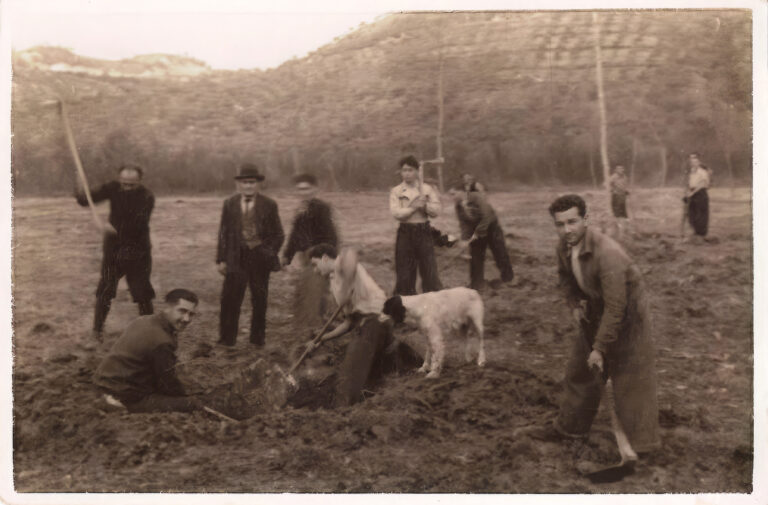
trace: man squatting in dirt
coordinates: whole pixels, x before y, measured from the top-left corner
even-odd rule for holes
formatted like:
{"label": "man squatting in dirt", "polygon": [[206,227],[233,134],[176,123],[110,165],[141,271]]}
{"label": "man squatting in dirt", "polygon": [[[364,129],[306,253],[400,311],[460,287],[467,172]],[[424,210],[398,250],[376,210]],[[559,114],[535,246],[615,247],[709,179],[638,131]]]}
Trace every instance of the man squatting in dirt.
{"label": "man squatting in dirt", "polygon": [[[110,212],[103,239],[103,254],[101,266],[101,276],[97,287],[93,326],[93,334],[96,339],[102,341],[104,324],[112,302],[116,295],[119,280],[125,275],[131,295],[138,306],[140,316],[153,314],[153,300],[155,293],[150,281],[152,259],[149,229],[149,221],[154,205],[154,197],[151,191],[141,184],[143,172],[141,167],[128,164],[120,167],[118,171],[118,180],[109,182],[90,191],[94,204],[108,199],[110,203]],[[77,202],[82,206],[89,206],[81,185],[75,193]]]}
{"label": "man squatting in dirt", "polygon": [[441,209],[439,198],[436,191],[428,184],[420,184],[418,176],[419,161],[412,155],[401,159],[399,163],[402,183],[392,188],[390,195],[390,210],[394,218],[400,223],[397,232],[395,248],[395,259],[396,281],[394,294],[405,295],[415,295],[417,267],[421,278],[423,292],[436,291],[443,288],[439,280],[429,217],[436,217]]}
{"label": "man squatting in dirt", "polygon": [[483,193],[476,191],[465,191],[465,186],[462,180],[452,185],[449,192],[455,202],[455,208],[462,235],[462,240],[468,240],[471,257],[470,264],[470,288],[479,290],[485,286],[484,273],[484,267],[486,248],[490,248],[499,271],[502,283],[512,281],[514,275],[509,256],[507,251],[503,232],[495,212]]}
{"label": "man squatting in dirt", "polygon": [[328,290],[328,280],[317,272],[306,256],[306,252],[310,247],[323,243],[338,247],[338,236],[330,205],[317,197],[318,185],[316,177],[310,174],[301,174],[294,177],[295,192],[301,200],[293,220],[291,232],[282,254],[281,263],[283,267],[291,264],[294,258],[300,269],[294,297],[294,320],[297,324],[314,327],[321,323],[327,308],[327,296],[323,296]]}
{"label": "man squatting in dirt", "polygon": [[140,317],[131,322],[103,360],[96,371],[94,382],[102,391],[116,398],[131,412],[164,412],[175,411],[188,412],[202,408],[198,400],[187,395],[175,372],[178,338],[188,325],[194,315],[199,300],[194,293],[185,289],[175,289],[166,294],[164,307],[159,313]]}
{"label": "man squatting in dirt", "polygon": [[619,237],[623,236],[628,218],[626,203],[629,194],[628,187],[628,182],[623,165],[617,165],[614,170],[609,180],[609,185],[611,196],[611,206],[612,212],[617,221],[618,233]]}
{"label": "man squatting in dirt", "polygon": [[[633,449],[639,453],[654,449],[659,445],[654,350],[651,332],[651,316],[640,271],[617,242],[588,226],[585,201],[579,196],[571,194],[558,197],[549,208],[560,240],[556,250],[558,262],[559,286],[580,328],[580,336],[573,339],[564,381],[564,391],[554,429],[559,436],[578,438],[587,436],[598,409],[601,398],[601,382],[610,377],[614,388],[616,413]],[[601,372],[598,376],[593,373],[594,368]]]}
{"label": "man squatting in dirt", "polygon": [[[321,344],[353,332],[344,352],[344,358],[337,370],[333,406],[348,406],[362,399],[362,391],[367,382],[382,369],[382,359],[388,346],[393,342],[391,320],[381,315],[386,296],[384,292],[377,284],[362,265],[358,263],[355,250],[345,249],[338,256],[335,248],[327,244],[321,244],[311,248],[308,252],[308,256],[318,272],[329,279],[331,292],[338,305],[342,307],[344,321],[327,334],[316,344],[308,343],[312,350]],[[354,272],[345,272],[345,265],[354,264]]]}
{"label": "man squatting in dirt", "polygon": [[277,204],[271,199],[259,193],[259,183],[265,179],[254,164],[246,163],[241,166],[240,172],[236,177],[238,193],[224,201],[220,223],[216,261],[218,271],[224,278],[221,296],[220,321],[220,337],[218,344],[226,346],[235,346],[241,307],[247,285],[251,288],[252,318],[250,333],[250,342],[258,347],[264,346],[269,277],[271,272],[281,269],[278,254],[284,240],[284,234],[278,212]]}

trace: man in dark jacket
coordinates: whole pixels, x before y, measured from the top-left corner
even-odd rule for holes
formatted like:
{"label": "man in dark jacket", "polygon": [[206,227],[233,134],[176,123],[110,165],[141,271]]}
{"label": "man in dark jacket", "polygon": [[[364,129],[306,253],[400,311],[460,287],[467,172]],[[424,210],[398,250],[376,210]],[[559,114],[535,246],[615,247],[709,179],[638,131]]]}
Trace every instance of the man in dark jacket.
{"label": "man in dark jacket", "polygon": [[283,266],[291,265],[292,260],[299,268],[295,286],[293,314],[294,331],[302,332],[309,328],[315,328],[320,325],[330,304],[330,295],[327,279],[317,273],[306,256],[307,249],[319,244],[327,244],[335,248],[338,244],[337,232],[333,219],[330,205],[317,197],[318,187],[316,177],[310,174],[301,174],[294,177],[295,191],[301,201],[293,221],[292,229],[281,262]]}
{"label": "man in dark jacket", "polygon": [[[313,246],[322,243],[326,243],[336,248],[338,244],[337,231],[332,216],[332,211],[330,205],[316,197],[318,186],[316,177],[310,174],[301,174],[294,177],[294,181],[296,192],[302,200],[293,221],[292,228],[286,247],[283,252],[282,265],[289,265],[296,253],[303,253]],[[301,264],[308,264],[307,258],[302,258]]]}
{"label": "man in dark jacket", "polygon": [[224,201],[219,232],[216,262],[219,272],[225,277],[222,289],[220,319],[220,338],[218,343],[227,346],[234,346],[236,340],[241,306],[247,284],[250,288],[253,314],[249,342],[260,347],[264,346],[269,277],[271,272],[281,269],[278,254],[284,240],[284,234],[278,212],[277,204],[271,199],[258,193],[259,183],[265,179],[254,164],[246,163],[241,166],[240,173],[235,177],[239,193]]}
{"label": "man in dark jacket", "polygon": [[573,339],[559,415],[553,427],[563,436],[583,437],[588,434],[601,400],[601,381],[611,378],[615,399],[615,413],[618,418],[618,429],[623,429],[634,451],[646,452],[658,447],[658,413],[656,391],[655,358],[649,305],[640,271],[617,242],[587,226],[586,205],[579,195],[565,195],[555,200],[549,209],[560,239],[556,252],[561,290],[580,328],[580,335]]}
{"label": "man in dark jacket", "polygon": [[139,317],[130,324],[113,346],[96,371],[94,381],[100,389],[116,398],[131,412],[159,412],[178,411],[187,412],[201,408],[199,401],[186,395],[184,387],[176,376],[176,352],[179,334],[187,327],[195,313],[198,299],[194,293],[185,289],[174,289],[166,295],[164,309],[158,314]]}
{"label": "man in dark jacket", "polygon": [[484,267],[486,248],[490,248],[499,271],[502,283],[512,281],[514,274],[506,247],[503,231],[499,223],[495,212],[486,199],[484,193],[477,191],[465,191],[464,182],[457,182],[450,188],[450,193],[455,203],[455,209],[460,226],[463,240],[468,240],[471,255],[470,266],[470,287],[474,289],[481,289],[485,286],[484,273]]}
{"label": "man in dark jacket", "polygon": [[[153,313],[152,299],[156,296],[150,281],[151,267],[151,248],[149,230],[149,221],[154,205],[154,195],[140,183],[143,173],[141,167],[134,165],[124,165],[119,170],[119,179],[105,184],[90,191],[94,204],[108,199],[110,203],[110,215],[104,231],[101,277],[96,292],[96,299],[93,329],[94,336],[101,342],[104,324],[121,277],[125,276],[133,299],[138,305],[140,315],[148,315]],[[88,205],[82,186],[76,193],[77,202],[82,206]]]}

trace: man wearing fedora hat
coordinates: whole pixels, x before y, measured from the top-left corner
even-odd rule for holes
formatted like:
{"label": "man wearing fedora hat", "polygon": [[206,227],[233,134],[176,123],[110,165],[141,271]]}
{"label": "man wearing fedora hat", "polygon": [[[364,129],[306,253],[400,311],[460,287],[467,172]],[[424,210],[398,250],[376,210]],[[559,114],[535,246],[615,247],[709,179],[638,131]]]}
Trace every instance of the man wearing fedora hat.
{"label": "man wearing fedora hat", "polygon": [[220,345],[235,346],[241,305],[247,284],[251,288],[252,314],[250,342],[259,347],[264,346],[269,274],[280,269],[278,254],[284,240],[284,234],[278,212],[277,204],[271,199],[259,193],[259,183],[265,179],[255,164],[244,163],[236,177],[238,193],[224,201],[220,226],[216,261],[218,270],[224,277],[221,298],[220,323]]}

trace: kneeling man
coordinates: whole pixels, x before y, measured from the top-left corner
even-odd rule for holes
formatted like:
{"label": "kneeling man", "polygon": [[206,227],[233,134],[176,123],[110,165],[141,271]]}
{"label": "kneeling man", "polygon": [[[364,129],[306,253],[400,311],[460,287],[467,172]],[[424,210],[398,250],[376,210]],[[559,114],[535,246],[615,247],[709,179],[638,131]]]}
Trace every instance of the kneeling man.
{"label": "kneeling man", "polygon": [[94,381],[98,387],[122,402],[130,412],[164,412],[175,411],[188,412],[202,408],[198,400],[187,395],[175,372],[178,336],[188,325],[195,313],[199,298],[192,292],[185,289],[174,289],[165,296],[165,304],[161,312],[137,318],[126,329],[97,369]]}

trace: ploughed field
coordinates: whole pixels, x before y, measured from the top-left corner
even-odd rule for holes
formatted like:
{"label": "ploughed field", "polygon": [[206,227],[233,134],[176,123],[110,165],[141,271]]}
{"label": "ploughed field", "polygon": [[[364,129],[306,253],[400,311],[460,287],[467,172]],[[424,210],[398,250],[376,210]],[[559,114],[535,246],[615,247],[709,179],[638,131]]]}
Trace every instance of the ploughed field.
{"label": "ploughed field", "polygon": [[[254,350],[241,332],[235,353],[213,346],[218,337],[218,304],[221,281],[213,261],[222,197],[159,197],[151,223],[153,246],[153,282],[159,298],[173,287],[189,287],[201,296],[199,314],[179,341],[180,376],[217,409],[244,420],[232,424],[205,413],[129,414],[109,410],[89,382],[94,368],[137,311],[122,280],[101,347],[88,345],[101,250],[89,213],[70,198],[17,198],[14,202],[13,468],[16,489],[21,492],[393,492],[424,493],[745,492],[751,490],[753,368],[751,203],[749,189],[711,191],[711,239],[703,243],[683,243],[679,237],[682,204],[678,190],[635,190],[630,203],[635,234],[624,243],[644,274],[655,317],[662,450],[641,461],[635,474],[618,483],[593,485],[575,470],[579,460],[610,464],[619,459],[603,406],[587,444],[546,442],[514,434],[516,428],[548,422],[556,413],[569,342],[577,330],[556,290],[555,232],[546,208],[559,189],[490,194],[504,229],[517,279],[512,284],[485,291],[488,365],[483,369],[463,362],[459,346],[451,350],[441,378],[429,381],[409,368],[387,376],[358,404],[341,410],[255,407],[243,391],[243,370],[259,360],[288,367],[294,346],[309,339],[306,331],[294,331],[291,316],[295,272],[273,273],[270,287],[266,349]],[[389,217],[386,192],[324,195],[335,207],[343,243],[361,248],[363,264],[388,293],[394,287],[394,221]],[[468,262],[453,249],[437,249],[440,277],[447,288],[468,283]],[[591,226],[609,225],[607,194],[592,190],[583,192],[591,209]],[[290,196],[275,194],[287,235],[296,203]],[[447,198],[436,226],[456,233],[458,226]],[[486,262],[486,279],[499,277],[489,252]],[[250,306],[246,296],[240,331],[249,326]]]}

